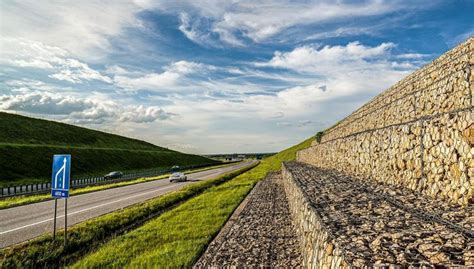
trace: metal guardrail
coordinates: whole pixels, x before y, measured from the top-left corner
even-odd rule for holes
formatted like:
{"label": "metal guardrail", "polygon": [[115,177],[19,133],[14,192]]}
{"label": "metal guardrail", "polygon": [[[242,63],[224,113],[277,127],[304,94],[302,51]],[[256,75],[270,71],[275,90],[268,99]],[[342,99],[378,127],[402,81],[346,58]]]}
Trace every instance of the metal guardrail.
{"label": "metal guardrail", "polygon": [[[71,179],[71,188],[74,188],[92,185],[97,185],[113,183],[124,181],[131,180],[144,177],[150,177],[162,175],[171,172],[171,168],[167,169],[149,170],[148,171],[136,172],[124,174],[122,177],[113,179],[106,179],[102,176],[81,177],[75,179]],[[21,185],[12,186],[0,187],[0,198],[4,198],[22,195],[37,194],[43,193],[47,193],[51,191],[51,182],[46,183],[40,183]],[[213,164],[202,164],[204,165],[199,165],[181,166],[180,170],[185,170],[205,167],[215,165]]]}

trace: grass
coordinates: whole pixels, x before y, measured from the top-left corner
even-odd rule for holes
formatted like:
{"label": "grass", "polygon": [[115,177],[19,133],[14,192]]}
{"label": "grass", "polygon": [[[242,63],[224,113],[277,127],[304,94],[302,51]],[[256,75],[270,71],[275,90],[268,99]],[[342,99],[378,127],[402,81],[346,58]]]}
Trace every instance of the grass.
{"label": "grass", "polygon": [[[159,175],[161,176],[151,177],[145,177],[132,180],[100,185],[91,186],[87,186],[79,188],[71,189],[70,194],[71,196],[93,192],[108,189],[125,186],[157,180],[167,178],[169,177],[169,174]],[[3,209],[18,206],[39,202],[48,200],[52,200],[51,194],[40,194],[17,196],[0,200],[0,209]],[[227,166],[233,164],[222,164],[220,165],[215,165],[208,167],[197,169],[183,171],[186,173],[194,173],[204,171],[221,167]]]}
{"label": "grass", "polygon": [[301,143],[264,160],[256,167],[249,171],[240,175],[225,183],[214,187],[149,221],[142,226],[130,232],[115,238],[104,245],[72,266],[74,268],[189,268],[195,263],[210,242],[216,235],[235,209],[258,181],[264,178],[268,172],[280,170],[282,161],[295,160],[296,152],[309,146],[313,138]]}
{"label": "grass", "polygon": [[0,112],[0,126],[2,130],[0,133],[0,141],[5,143],[28,144],[40,144],[70,146],[88,146],[98,148],[116,148],[139,149],[162,150],[166,149],[140,140],[128,138],[121,136],[89,129],[72,125],[46,120],[32,118],[19,115]]}
{"label": "grass", "polygon": [[61,244],[63,237],[63,232],[59,232],[57,236],[58,243],[53,243],[51,233],[24,243],[0,250],[0,268],[53,268],[62,267],[72,263],[88,252],[97,248],[112,237],[120,235],[126,231],[138,226],[151,217],[156,216],[179,203],[188,199],[196,195],[213,186],[218,185],[254,167],[250,166],[223,175],[216,178],[188,185],[178,191],[172,192],[133,206],[83,222],[68,229],[68,243],[66,247]]}
{"label": "grass", "polygon": [[51,172],[52,154],[72,154],[72,176],[76,177],[93,174],[101,174],[116,170],[128,170],[149,169],[159,167],[169,167],[175,165],[198,165],[206,163],[219,163],[216,161],[200,156],[177,152],[142,141],[57,122],[35,119],[18,115],[0,112],[0,186],[48,182]]}

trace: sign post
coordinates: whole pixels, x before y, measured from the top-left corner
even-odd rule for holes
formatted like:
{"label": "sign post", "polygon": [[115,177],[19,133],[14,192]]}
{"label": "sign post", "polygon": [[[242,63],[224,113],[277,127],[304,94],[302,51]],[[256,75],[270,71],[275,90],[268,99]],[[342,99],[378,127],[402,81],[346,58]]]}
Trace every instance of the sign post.
{"label": "sign post", "polygon": [[54,155],[53,158],[52,177],[51,190],[51,194],[55,201],[54,210],[53,240],[55,240],[56,232],[57,203],[57,199],[65,199],[65,228],[64,243],[66,246],[67,234],[67,199],[69,196],[70,176],[71,160],[71,155]]}
{"label": "sign post", "polygon": [[57,209],[57,198],[55,198],[54,201],[54,216],[53,231],[53,241],[55,241],[56,231],[56,225]]}

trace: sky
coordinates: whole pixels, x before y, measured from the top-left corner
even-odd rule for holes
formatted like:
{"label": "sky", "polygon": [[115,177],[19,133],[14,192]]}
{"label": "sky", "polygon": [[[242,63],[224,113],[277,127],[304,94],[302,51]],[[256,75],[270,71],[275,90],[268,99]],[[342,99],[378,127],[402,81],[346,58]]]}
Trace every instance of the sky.
{"label": "sky", "polygon": [[275,152],[295,144],[332,125],[395,83],[474,34],[474,0],[419,1],[379,0],[263,1],[185,0],[85,1],[13,1],[0,1],[0,111],[59,121],[136,138],[176,150],[197,154],[256,152]]}

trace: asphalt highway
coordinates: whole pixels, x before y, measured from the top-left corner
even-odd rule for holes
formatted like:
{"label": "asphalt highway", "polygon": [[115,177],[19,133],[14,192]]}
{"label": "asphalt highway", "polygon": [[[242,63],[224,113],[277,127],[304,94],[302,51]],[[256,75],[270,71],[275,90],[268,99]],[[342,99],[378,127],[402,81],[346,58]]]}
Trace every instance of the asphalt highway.
{"label": "asphalt highway", "polygon": [[[188,184],[213,178],[225,173],[236,170],[249,165],[255,161],[237,162],[237,164],[199,172],[187,174],[188,181],[171,183],[166,179],[147,182],[74,196],[71,196],[68,200],[68,216],[67,220],[68,226],[138,203],[179,189]],[[2,248],[31,239],[48,232],[52,232],[53,228],[54,206],[54,201],[51,200],[42,202],[0,210],[0,248]],[[64,229],[64,200],[58,200],[57,223],[58,229]]]}

